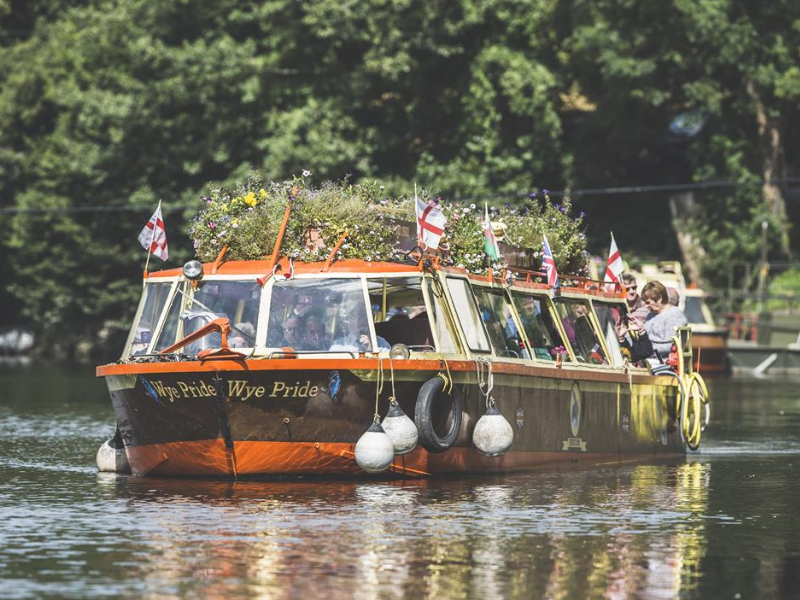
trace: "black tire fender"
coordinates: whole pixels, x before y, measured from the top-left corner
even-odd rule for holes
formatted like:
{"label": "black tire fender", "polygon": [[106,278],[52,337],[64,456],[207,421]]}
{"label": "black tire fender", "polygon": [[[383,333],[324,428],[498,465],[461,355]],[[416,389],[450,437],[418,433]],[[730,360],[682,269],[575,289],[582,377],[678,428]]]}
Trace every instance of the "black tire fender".
{"label": "black tire fender", "polygon": [[438,376],[430,379],[423,384],[418,394],[414,414],[414,419],[419,435],[419,442],[428,452],[437,453],[446,451],[454,444],[460,433],[462,422],[463,404],[460,393],[457,387],[453,386],[450,395],[452,399],[451,420],[449,430],[444,436],[440,436],[435,429],[433,421],[433,414],[434,406],[437,396],[443,395],[445,380]]}

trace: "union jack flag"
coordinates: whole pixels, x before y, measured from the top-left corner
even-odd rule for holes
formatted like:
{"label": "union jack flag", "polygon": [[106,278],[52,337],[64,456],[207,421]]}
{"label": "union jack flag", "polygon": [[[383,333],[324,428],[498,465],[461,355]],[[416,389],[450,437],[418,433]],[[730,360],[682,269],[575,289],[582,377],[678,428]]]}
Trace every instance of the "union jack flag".
{"label": "union jack flag", "polygon": [[547,283],[550,288],[559,288],[559,279],[555,264],[550,247],[545,235],[543,233],[543,252],[542,265],[547,275]]}

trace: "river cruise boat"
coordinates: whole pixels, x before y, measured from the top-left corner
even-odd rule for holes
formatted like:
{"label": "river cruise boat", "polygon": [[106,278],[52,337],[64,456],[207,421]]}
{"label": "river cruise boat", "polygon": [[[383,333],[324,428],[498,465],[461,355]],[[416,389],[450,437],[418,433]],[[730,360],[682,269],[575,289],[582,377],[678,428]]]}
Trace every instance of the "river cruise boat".
{"label": "river cruise boat", "polygon": [[[438,257],[415,253],[405,262],[324,259],[316,263],[281,260],[190,262],[181,268],[147,274],[141,299],[121,360],[97,368],[97,375],[106,380],[117,419],[116,447],[124,453],[134,476],[208,476],[349,475],[380,471],[408,477],[453,473],[504,472],[560,465],[615,463],[685,455],[688,427],[682,427],[682,397],[701,393],[693,381],[666,369],[660,375],[626,358],[613,325],[627,311],[622,291],[604,292],[598,282],[565,277],[559,290],[549,289],[542,274],[519,270],[478,276],[459,268],[439,266]],[[379,436],[392,440],[388,457]],[[378,450],[368,444],[371,433],[378,442]]]}

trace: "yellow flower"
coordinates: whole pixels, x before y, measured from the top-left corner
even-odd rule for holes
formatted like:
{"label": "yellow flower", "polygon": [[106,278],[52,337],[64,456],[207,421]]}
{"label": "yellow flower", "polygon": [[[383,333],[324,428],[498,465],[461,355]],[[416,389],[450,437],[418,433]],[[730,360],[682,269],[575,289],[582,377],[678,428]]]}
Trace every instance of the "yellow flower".
{"label": "yellow flower", "polygon": [[263,189],[260,189],[259,193],[262,199],[266,199],[267,195],[266,191],[262,188]]}
{"label": "yellow flower", "polygon": [[254,207],[257,203],[257,201],[255,195],[251,190],[244,198],[244,202],[248,205],[252,207]]}

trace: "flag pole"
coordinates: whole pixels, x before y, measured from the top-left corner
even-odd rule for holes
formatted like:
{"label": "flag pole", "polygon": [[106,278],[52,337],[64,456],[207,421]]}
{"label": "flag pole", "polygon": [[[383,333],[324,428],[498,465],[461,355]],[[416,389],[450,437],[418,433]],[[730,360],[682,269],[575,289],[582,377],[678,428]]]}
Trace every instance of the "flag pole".
{"label": "flag pole", "polygon": [[[150,257],[152,252],[152,247],[155,237],[157,222],[157,218],[153,226],[150,243],[148,247],[148,254],[144,271],[143,276],[143,286],[148,275],[148,270]],[[155,214],[160,214],[161,200],[160,200]]]}
{"label": "flag pole", "polygon": [[415,214],[417,222],[417,241],[418,245],[422,245],[422,234],[419,220],[419,216],[417,212],[418,211],[417,206],[417,199],[418,197],[416,180],[414,183],[414,198]]}

